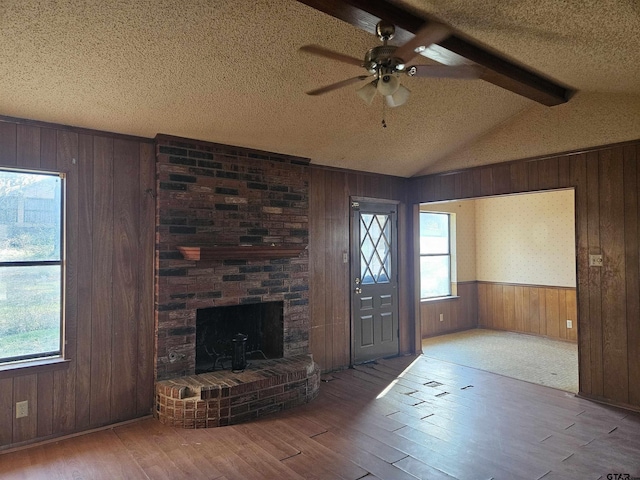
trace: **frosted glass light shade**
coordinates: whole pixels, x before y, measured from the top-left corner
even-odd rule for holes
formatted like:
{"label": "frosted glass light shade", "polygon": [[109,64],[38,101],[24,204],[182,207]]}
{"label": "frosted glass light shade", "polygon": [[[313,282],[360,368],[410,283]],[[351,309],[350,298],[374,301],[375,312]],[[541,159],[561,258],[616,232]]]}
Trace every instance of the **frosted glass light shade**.
{"label": "frosted glass light shade", "polygon": [[370,106],[372,102],[377,90],[376,89],[375,81],[366,84],[362,87],[356,91],[359,97],[363,100]]}
{"label": "frosted glass light shade", "polygon": [[381,95],[385,96],[389,95],[393,95],[398,89],[400,85],[400,82],[397,76],[393,75],[383,75],[378,81],[377,88]]}
{"label": "frosted glass light shade", "polygon": [[385,97],[388,107],[397,107],[403,105],[408,99],[410,95],[410,90],[402,85],[400,85],[396,92],[392,95],[388,95]]}

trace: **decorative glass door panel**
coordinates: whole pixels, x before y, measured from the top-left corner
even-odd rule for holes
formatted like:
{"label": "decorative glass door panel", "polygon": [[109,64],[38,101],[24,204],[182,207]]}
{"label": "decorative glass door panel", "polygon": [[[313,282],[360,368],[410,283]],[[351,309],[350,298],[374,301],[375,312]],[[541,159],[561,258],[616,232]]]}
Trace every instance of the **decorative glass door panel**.
{"label": "decorative glass door panel", "polygon": [[392,244],[391,233],[391,214],[375,214],[362,213],[360,216],[360,236],[361,240],[360,249],[361,255],[360,264],[361,272],[360,276],[362,284],[367,284],[388,283],[391,276],[391,248]]}

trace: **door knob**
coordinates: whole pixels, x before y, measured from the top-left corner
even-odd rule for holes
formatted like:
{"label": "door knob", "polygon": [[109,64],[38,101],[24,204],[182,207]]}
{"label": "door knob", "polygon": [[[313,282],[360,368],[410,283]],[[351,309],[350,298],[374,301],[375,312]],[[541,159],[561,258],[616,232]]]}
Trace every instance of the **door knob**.
{"label": "door knob", "polygon": [[362,291],[361,288],[357,287],[355,289],[355,293],[357,294],[361,294]]}

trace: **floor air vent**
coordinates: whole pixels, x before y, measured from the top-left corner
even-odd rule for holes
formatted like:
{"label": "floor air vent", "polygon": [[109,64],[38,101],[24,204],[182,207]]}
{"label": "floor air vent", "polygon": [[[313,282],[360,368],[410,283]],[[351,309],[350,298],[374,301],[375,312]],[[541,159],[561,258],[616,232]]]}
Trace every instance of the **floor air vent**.
{"label": "floor air vent", "polygon": [[430,381],[423,384],[426,386],[431,387],[436,388],[434,387],[442,386],[443,384],[439,382],[435,381]]}

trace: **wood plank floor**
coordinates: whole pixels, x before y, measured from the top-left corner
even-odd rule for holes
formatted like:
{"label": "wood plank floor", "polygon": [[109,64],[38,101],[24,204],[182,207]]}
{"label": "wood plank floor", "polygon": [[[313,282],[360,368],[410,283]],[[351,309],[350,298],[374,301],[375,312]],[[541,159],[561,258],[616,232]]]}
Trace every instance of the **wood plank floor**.
{"label": "wood plank floor", "polygon": [[325,376],[319,397],[310,404],[250,423],[214,429],[188,430],[168,428],[152,419],[0,455],[0,478],[5,479],[355,479],[556,479],[606,479],[608,473],[625,473],[640,478],[640,415],[575,398],[569,393],[421,356],[390,359]]}

